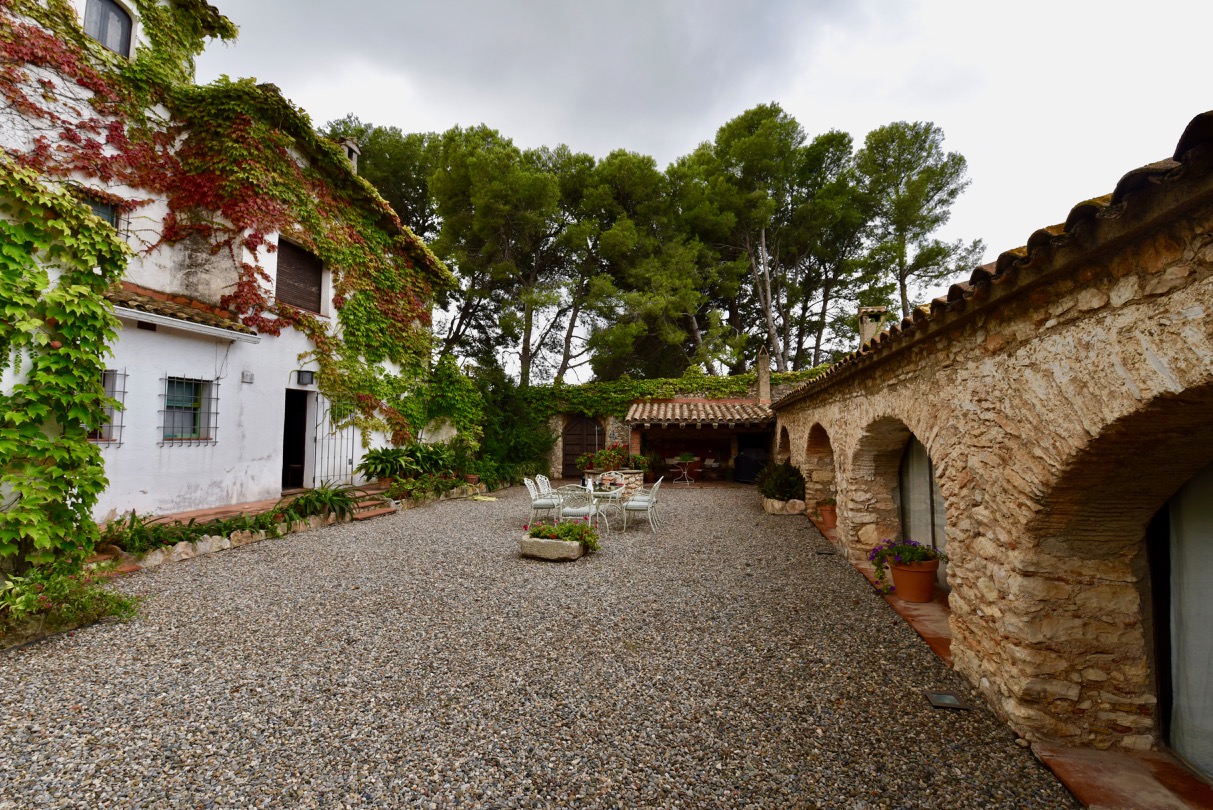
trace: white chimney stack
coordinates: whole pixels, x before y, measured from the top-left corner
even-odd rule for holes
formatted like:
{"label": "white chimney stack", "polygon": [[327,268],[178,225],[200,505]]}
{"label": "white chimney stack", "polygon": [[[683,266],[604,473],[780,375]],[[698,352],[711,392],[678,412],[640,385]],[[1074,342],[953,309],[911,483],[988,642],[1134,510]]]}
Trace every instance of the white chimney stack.
{"label": "white chimney stack", "polygon": [[876,306],[874,307],[861,307],[858,312],[860,340],[860,349],[880,332],[888,312],[888,306]]}

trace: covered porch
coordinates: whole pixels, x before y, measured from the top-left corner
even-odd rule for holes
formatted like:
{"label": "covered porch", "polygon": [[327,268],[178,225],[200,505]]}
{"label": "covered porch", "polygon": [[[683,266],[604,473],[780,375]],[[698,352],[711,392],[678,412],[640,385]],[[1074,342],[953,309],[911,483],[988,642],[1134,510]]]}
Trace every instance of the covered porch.
{"label": "covered porch", "polygon": [[630,406],[625,421],[631,431],[632,452],[647,455],[654,475],[665,475],[668,480],[722,480],[751,481],[768,459],[773,439],[774,415],[768,407],[753,400],[731,400],[686,398],[637,402]]}

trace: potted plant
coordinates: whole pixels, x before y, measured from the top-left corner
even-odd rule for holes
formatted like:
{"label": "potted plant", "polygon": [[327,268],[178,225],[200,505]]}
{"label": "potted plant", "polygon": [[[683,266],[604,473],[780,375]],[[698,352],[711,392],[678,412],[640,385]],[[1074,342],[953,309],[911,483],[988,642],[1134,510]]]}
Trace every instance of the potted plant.
{"label": "potted plant", "polygon": [[654,450],[650,450],[643,455],[645,464],[642,468],[644,471],[644,481],[652,483],[656,474],[655,470],[660,462],[660,457]]}
{"label": "potted plant", "polygon": [[756,479],[756,486],[764,498],[780,501],[803,500],[805,496],[806,479],[800,469],[788,461],[777,463],[770,463],[761,470]]}
{"label": "potted plant", "polygon": [[830,498],[820,499],[816,501],[816,509],[819,520],[823,528],[832,529],[836,527],[837,521],[836,500],[830,496]]}
{"label": "potted plant", "polygon": [[623,468],[625,463],[630,464],[640,456],[631,456],[628,447],[622,444],[614,444],[592,452],[584,453],[577,458],[576,465],[581,471],[610,471]]}
{"label": "potted plant", "polygon": [[403,475],[406,469],[406,459],[404,448],[379,448],[368,450],[354,470],[368,479],[390,484],[392,480]]}
{"label": "potted plant", "polygon": [[[930,546],[926,546],[915,541],[886,539],[869,553],[868,558],[873,566],[880,589],[886,593],[894,591],[901,600],[911,602],[931,602],[934,582],[940,561],[947,561],[947,555]],[[886,582],[886,570],[891,570],[893,582],[891,586]]]}
{"label": "potted plant", "polygon": [[521,539],[520,550],[523,555],[552,560],[570,560],[577,559],[585,553],[598,551],[600,547],[597,531],[588,520],[567,520],[555,525],[539,523],[523,527],[527,534]]}

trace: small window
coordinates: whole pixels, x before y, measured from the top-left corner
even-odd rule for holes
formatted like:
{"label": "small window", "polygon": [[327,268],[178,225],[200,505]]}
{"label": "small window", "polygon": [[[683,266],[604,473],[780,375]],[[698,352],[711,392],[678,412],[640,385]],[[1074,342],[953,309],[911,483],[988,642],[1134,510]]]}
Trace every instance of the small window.
{"label": "small window", "polygon": [[214,442],[218,424],[217,401],[217,383],[209,380],[174,377],[165,377],[165,384],[161,426],[163,443],[185,443]]}
{"label": "small window", "polygon": [[103,423],[89,431],[88,438],[92,441],[107,446],[116,446],[122,443],[122,410],[126,394],[126,373],[111,369],[103,371],[103,383],[106,397],[114,401],[105,406],[106,419]]}
{"label": "small window", "polygon": [[315,313],[321,313],[323,281],[323,266],[321,260],[313,254],[289,242],[280,239],[277,248],[277,266],[275,296],[281,302]]}
{"label": "small window", "polygon": [[86,33],[107,48],[125,57],[130,57],[130,52],[133,22],[131,16],[113,0],[87,0],[84,25]]}
{"label": "small window", "polygon": [[114,203],[106,202],[93,198],[88,198],[84,202],[94,214],[109,224],[117,229],[119,221],[119,209]]}

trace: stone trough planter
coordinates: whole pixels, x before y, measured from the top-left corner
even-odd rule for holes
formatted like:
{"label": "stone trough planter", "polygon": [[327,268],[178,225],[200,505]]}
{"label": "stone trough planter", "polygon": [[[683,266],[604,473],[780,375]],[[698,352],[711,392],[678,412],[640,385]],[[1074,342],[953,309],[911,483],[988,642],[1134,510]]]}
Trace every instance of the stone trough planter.
{"label": "stone trough planter", "polygon": [[803,515],[806,511],[806,504],[804,500],[796,499],[786,501],[782,500],[767,498],[763,497],[763,509],[767,514],[780,515]]}
{"label": "stone trough planter", "polygon": [[540,538],[535,538],[527,536],[520,539],[520,551],[523,556],[555,561],[576,560],[584,554],[584,547],[579,542]]}

